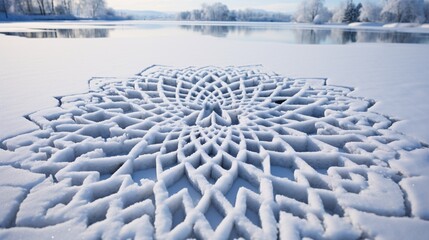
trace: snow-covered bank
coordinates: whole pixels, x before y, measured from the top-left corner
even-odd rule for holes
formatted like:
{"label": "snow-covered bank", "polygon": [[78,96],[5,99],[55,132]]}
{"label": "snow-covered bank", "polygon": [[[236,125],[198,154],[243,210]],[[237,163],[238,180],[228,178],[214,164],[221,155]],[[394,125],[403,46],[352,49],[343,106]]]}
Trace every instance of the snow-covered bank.
{"label": "snow-covered bank", "polygon": [[13,23],[18,23],[22,22],[24,23],[28,23],[36,21],[44,22],[67,21],[77,22],[84,21],[110,21],[129,20],[129,18],[127,17],[116,16],[116,15],[107,16],[91,18],[85,17],[78,17],[71,15],[20,15],[12,14],[7,17],[7,19],[4,15],[0,15],[0,24],[3,23],[8,23],[6,24]]}
{"label": "snow-covered bank", "polygon": [[63,21],[80,20],[80,19],[74,16],[68,15],[23,15],[9,14],[7,18],[4,14],[0,14],[0,23],[21,22],[42,21]]}
{"label": "snow-covered bank", "polygon": [[404,32],[428,32],[429,24],[409,23],[387,23],[389,24],[377,23],[358,22],[356,23],[351,23],[344,26],[347,26],[353,29],[360,29],[364,28],[376,30],[387,30],[385,29]]}

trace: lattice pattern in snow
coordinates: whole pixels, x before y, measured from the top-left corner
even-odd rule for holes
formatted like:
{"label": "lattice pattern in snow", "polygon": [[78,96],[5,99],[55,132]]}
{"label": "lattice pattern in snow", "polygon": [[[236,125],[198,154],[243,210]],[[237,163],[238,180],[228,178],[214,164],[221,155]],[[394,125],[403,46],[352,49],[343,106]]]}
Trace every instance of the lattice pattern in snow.
{"label": "lattice pattern in snow", "polygon": [[[340,236],[352,239],[366,235],[347,217],[350,210],[374,213],[381,216],[409,216],[409,210],[398,182],[403,176],[390,168],[386,161],[398,158],[398,150],[410,150],[421,147],[420,143],[411,140],[389,129],[393,121],[367,110],[373,105],[372,101],[348,96],[352,89],[326,85],[324,81],[315,79],[290,79],[274,74],[269,74],[255,67],[215,67],[175,69],[157,66],[129,79],[93,79],[90,93],[60,97],[60,106],[31,114],[28,118],[40,126],[41,130],[17,136],[3,142],[3,148],[17,154],[13,166],[34,175],[17,199],[19,207],[12,208],[6,220],[0,223],[3,228],[27,227],[32,228],[44,228],[75,220],[84,221],[86,228],[81,234],[85,239],[102,238],[156,237],[160,239],[201,238],[221,239],[238,237],[264,239],[285,238],[333,238]],[[42,174],[47,178],[36,178]]]}

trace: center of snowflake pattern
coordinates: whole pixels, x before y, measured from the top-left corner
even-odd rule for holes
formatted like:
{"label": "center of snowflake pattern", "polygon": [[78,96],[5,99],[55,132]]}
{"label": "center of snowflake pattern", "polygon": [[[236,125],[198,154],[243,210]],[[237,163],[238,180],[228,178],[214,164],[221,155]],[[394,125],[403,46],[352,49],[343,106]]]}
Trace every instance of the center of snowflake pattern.
{"label": "center of snowflake pattern", "polygon": [[221,107],[218,102],[215,103],[205,102],[204,101],[202,109],[198,112],[186,118],[186,123],[191,126],[194,125],[198,125],[202,127],[219,126],[228,126],[240,124],[239,123],[237,115],[237,111],[223,111]]}

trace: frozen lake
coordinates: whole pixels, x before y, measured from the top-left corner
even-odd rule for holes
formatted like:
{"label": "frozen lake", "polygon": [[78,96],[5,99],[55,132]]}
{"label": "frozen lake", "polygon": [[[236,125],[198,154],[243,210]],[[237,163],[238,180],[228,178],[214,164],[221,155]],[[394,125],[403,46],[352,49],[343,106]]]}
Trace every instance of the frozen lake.
{"label": "frozen lake", "polygon": [[24,31],[16,30],[0,32],[6,35],[23,37],[28,38],[125,38],[129,37],[144,38],[150,35],[168,35],[175,34],[192,36],[197,35],[203,35],[234,40],[272,42],[276,42],[294,44],[340,44],[363,43],[402,43],[429,44],[429,32],[416,32],[398,31],[397,29],[367,28],[349,28],[345,26],[338,25],[328,26],[312,26],[287,23],[213,23],[166,22],[125,22],[89,24],[89,21],[82,25],[77,25],[64,22],[59,25],[34,26]]}
{"label": "frozen lake", "polygon": [[56,100],[52,97],[88,91],[87,80],[95,76],[130,76],[153,64],[181,67],[192,66],[236,66],[260,64],[268,69],[289,77],[321,77],[328,78],[328,83],[353,87],[355,95],[376,100],[376,104],[373,109],[402,121],[397,122],[394,126],[400,131],[429,143],[429,135],[425,129],[425,123],[429,121],[429,97],[427,93],[429,87],[427,61],[429,54],[429,28],[417,28],[352,27],[337,25],[307,25],[283,23],[203,23],[134,21],[107,22],[98,21],[84,21],[80,22],[39,22],[5,23],[0,24],[0,67],[0,87],[1,120],[0,139],[12,135],[17,131],[27,131],[36,127],[22,117],[37,110],[56,105]]}

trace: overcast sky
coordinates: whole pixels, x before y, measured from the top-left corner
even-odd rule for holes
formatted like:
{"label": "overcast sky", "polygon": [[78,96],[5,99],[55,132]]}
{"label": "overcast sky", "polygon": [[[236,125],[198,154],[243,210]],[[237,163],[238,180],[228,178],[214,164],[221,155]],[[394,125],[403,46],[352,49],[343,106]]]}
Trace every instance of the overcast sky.
{"label": "overcast sky", "polygon": [[[109,6],[115,9],[145,10],[167,11],[174,12],[199,8],[200,8],[203,3],[208,3],[221,2],[227,5],[231,9],[242,9],[251,8],[262,9],[271,11],[294,12],[300,0],[229,0],[214,0],[216,1],[208,0],[106,0]],[[328,7],[336,6],[341,0],[325,0]]]}

